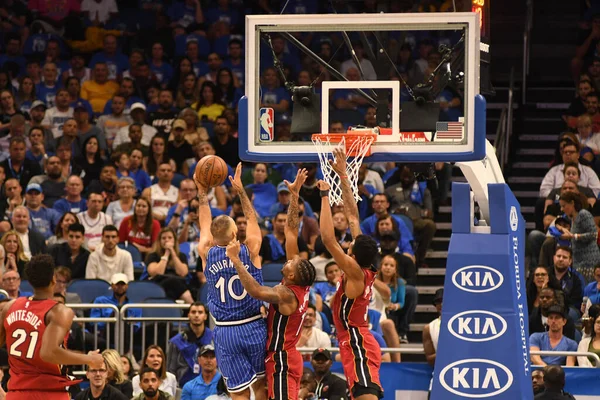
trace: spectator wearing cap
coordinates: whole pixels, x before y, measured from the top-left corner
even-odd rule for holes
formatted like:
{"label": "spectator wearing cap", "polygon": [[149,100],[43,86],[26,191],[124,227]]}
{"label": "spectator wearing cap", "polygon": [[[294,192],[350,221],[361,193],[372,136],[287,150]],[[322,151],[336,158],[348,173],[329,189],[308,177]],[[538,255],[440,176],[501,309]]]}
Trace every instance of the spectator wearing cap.
{"label": "spectator wearing cap", "polygon": [[54,136],[52,131],[44,126],[43,122],[47,108],[43,102],[39,100],[35,100],[32,104],[29,111],[30,121],[28,121],[29,129],[35,127],[42,128],[44,132],[44,141],[46,149],[50,151],[54,151],[55,147],[55,141]]}
{"label": "spectator wearing cap", "polygon": [[[131,105],[130,112],[130,116],[132,123],[141,125],[141,138],[136,141],[141,143],[140,149],[146,149],[142,152],[147,156],[148,147],[152,138],[158,131],[150,125],[146,124],[146,106],[141,102],[136,102]],[[118,147],[134,140],[130,136],[130,127],[122,127],[118,132],[113,143],[113,148],[119,150],[124,151]]]}
{"label": "spectator wearing cap", "polygon": [[117,94],[112,97],[111,109],[111,113],[99,117],[96,125],[103,133],[106,140],[107,148],[112,149],[114,141],[118,131],[122,128],[127,126],[132,122],[130,117],[124,114],[126,101],[124,96],[120,94]]}
{"label": "spectator wearing cap", "polygon": [[[530,351],[577,351],[577,343],[563,335],[563,329],[567,320],[567,316],[562,306],[555,305],[550,307],[547,312],[548,331],[540,333],[533,333],[530,337]],[[575,366],[575,356],[546,356],[532,355],[531,360],[533,365],[539,365],[543,366],[550,365],[558,365]]]}
{"label": "spectator wearing cap", "polygon": [[74,109],[70,105],[70,99],[68,91],[63,88],[58,90],[54,106],[47,109],[42,124],[43,126],[51,130],[55,139],[63,135],[63,124],[74,115]]}
{"label": "spectator wearing cap", "polygon": [[[94,304],[108,304],[113,305],[120,309],[126,304],[131,303],[127,297],[128,283],[132,280],[127,274],[121,273],[115,273],[107,279],[111,285],[112,294],[97,297],[94,301]],[[115,311],[110,308],[92,308],[90,312],[90,318],[107,318],[114,317],[113,312]],[[137,318],[142,317],[142,310],[138,308],[128,308],[126,316],[129,317],[133,317]],[[106,332],[106,323],[100,322],[102,323],[98,323],[98,328],[103,337]],[[136,322],[134,325],[134,332],[138,332],[141,327],[141,322]],[[130,330],[126,329],[126,337],[130,334]],[[127,345],[131,341],[127,338],[126,338],[125,342]]]}
{"label": "spectator wearing cap", "polygon": [[197,377],[184,385],[181,396],[181,400],[204,400],[209,396],[217,393],[217,384],[221,378],[221,374],[217,368],[217,363],[214,346],[209,344],[204,346],[199,350],[197,358],[202,373]]}
{"label": "spectator wearing cap", "polygon": [[43,204],[44,195],[41,185],[34,183],[30,183],[26,188],[25,205],[29,211],[30,217],[33,225],[39,233],[41,233],[44,237],[46,239],[53,235],[61,215],[60,213],[53,209],[44,207]]}
{"label": "spectator wearing cap", "polygon": [[184,174],[183,167],[187,159],[194,159],[195,155],[192,147],[185,139],[185,131],[187,127],[187,123],[182,119],[176,119],[173,123],[168,143],[167,144],[167,156],[176,162],[176,172],[179,173]]}
{"label": "spectator wearing cap", "polygon": [[23,245],[23,251],[28,260],[33,255],[46,253],[46,245],[44,236],[35,230],[29,229],[31,222],[28,209],[24,206],[17,206],[12,215],[11,221],[15,231],[17,232]]}
{"label": "spectator wearing cap", "polygon": [[[277,192],[277,202],[271,206],[268,217],[272,218],[279,212],[287,212],[288,207],[290,202],[290,193],[285,182],[281,182],[276,186]],[[302,199],[299,203],[299,205],[303,205],[304,209],[303,211],[303,215],[314,219],[314,213],[312,209],[308,203]]]}
{"label": "spectator wearing cap", "polygon": [[558,365],[549,365],[544,368],[543,377],[544,391],[535,396],[534,400],[576,400],[573,396],[567,392],[564,391],[565,383],[565,373],[562,367]]}
{"label": "spectator wearing cap", "polygon": [[117,247],[119,237],[117,228],[112,225],[108,225],[103,228],[102,235],[102,242],[94,252],[90,256],[86,268],[86,279],[102,279],[106,281],[110,281],[112,276],[117,273],[122,273],[126,275],[128,283],[134,279],[132,258],[130,253]]}
{"label": "spectator wearing cap", "polygon": [[99,114],[102,112],[107,101],[118,91],[119,87],[117,83],[112,80],[109,80],[109,69],[106,62],[101,61],[89,65],[93,65],[93,79],[82,84],[81,91],[81,98],[90,102],[94,113]]}
{"label": "spectator wearing cap", "polygon": [[54,245],[49,248],[49,253],[53,256],[56,265],[60,265],[69,269],[71,274],[69,279],[85,279],[86,268],[90,254],[88,250],[83,247],[85,239],[85,227],[77,222],[70,225],[67,229],[67,242]]}
{"label": "spectator wearing cap", "polygon": [[343,400],[347,399],[347,388],[346,381],[336,375],[332,374],[330,370],[332,365],[332,356],[329,350],[322,348],[318,348],[312,353],[311,362],[317,382],[315,393],[316,398],[330,400]]}

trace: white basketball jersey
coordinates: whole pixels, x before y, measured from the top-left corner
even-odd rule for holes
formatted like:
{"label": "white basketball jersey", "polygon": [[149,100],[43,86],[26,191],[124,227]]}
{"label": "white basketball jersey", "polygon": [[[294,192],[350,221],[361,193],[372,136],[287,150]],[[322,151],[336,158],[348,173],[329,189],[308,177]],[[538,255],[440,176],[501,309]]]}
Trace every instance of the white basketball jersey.
{"label": "white basketball jersey", "polygon": [[177,202],[179,193],[179,189],[172,185],[171,185],[169,189],[165,192],[160,188],[158,184],[155,184],[150,187],[151,204],[153,212],[157,214],[166,216],[170,207]]}
{"label": "white basketball jersey", "polygon": [[101,243],[102,237],[102,230],[105,226],[113,224],[112,218],[108,216],[103,212],[99,212],[98,216],[93,220],[87,213],[87,211],[84,211],[77,214],[78,219],[85,229],[85,237],[87,245],[93,248],[97,247]]}

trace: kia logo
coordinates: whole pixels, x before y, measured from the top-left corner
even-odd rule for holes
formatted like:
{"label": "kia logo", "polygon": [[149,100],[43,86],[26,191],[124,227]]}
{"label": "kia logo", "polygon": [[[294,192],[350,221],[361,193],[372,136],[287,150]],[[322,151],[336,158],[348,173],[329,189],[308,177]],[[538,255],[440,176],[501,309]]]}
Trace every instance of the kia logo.
{"label": "kia logo", "polygon": [[511,206],[510,210],[509,219],[511,229],[513,232],[517,230],[519,221],[518,214],[515,206]]}
{"label": "kia logo", "polygon": [[495,361],[484,359],[464,359],[450,364],[441,370],[439,377],[440,382],[444,389],[453,394],[467,398],[485,398],[497,396],[510,388],[513,382],[513,376],[510,370],[505,366]]}
{"label": "kia logo", "polygon": [[470,265],[459,269],[452,275],[452,281],[456,287],[464,291],[474,293],[483,293],[490,292],[498,288],[502,285],[504,279],[502,274],[492,267],[480,265]]}
{"label": "kia logo", "polygon": [[452,317],[448,323],[448,329],[452,335],[459,339],[472,342],[481,342],[490,341],[498,338],[506,332],[507,328],[507,323],[505,319],[499,315],[490,311],[478,310],[471,310],[459,313]]}

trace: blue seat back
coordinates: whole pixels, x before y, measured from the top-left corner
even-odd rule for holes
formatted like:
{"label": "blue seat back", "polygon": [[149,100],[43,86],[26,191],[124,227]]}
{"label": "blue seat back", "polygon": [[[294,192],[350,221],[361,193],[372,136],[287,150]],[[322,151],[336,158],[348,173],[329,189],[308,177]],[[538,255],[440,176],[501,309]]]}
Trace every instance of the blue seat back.
{"label": "blue seat back", "polygon": [[28,292],[33,293],[33,288],[30,283],[26,280],[21,280],[20,287],[20,291],[23,292]]}
{"label": "blue seat back", "polygon": [[96,298],[101,296],[110,295],[110,287],[109,283],[103,280],[99,279],[78,279],[73,281],[68,285],[67,291],[71,293],[76,293],[80,296],[82,303],[93,303]]}
{"label": "blue seat back", "polygon": [[144,301],[148,298],[166,298],[166,294],[164,290],[161,286],[154,282],[150,281],[130,281],[127,292],[127,296],[130,302],[135,303],[139,303]]}
{"label": "blue seat back", "polygon": [[273,281],[279,283],[282,279],[281,269],[283,268],[283,264],[279,263],[270,263],[262,266],[262,273],[264,281]]}
{"label": "blue seat back", "polygon": [[[155,318],[178,318],[182,316],[182,309],[176,308],[142,308],[142,317]],[[143,303],[160,304],[176,304],[176,302],[170,299],[164,298],[148,298],[143,301]]]}
{"label": "blue seat back", "polygon": [[143,270],[145,266],[141,252],[135,246],[130,243],[126,242],[127,243],[118,243],[118,247],[130,253],[132,258],[134,269],[139,272]]}

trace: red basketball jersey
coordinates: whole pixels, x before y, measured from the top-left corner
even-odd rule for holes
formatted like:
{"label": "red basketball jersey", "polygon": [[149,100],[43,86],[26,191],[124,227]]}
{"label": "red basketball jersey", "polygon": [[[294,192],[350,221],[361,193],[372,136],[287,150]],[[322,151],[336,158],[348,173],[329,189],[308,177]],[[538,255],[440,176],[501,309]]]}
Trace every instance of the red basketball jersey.
{"label": "red basketball jersey", "polygon": [[[6,344],[9,356],[8,358],[11,375],[8,385],[9,391],[65,391],[66,387],[77,383],[64,374],[60,365],[48,363],[40,358],[40,351],[42,340],[46,327],[45,315],[58,303],[52,300],[33,300],[24,296],[16,299],[6,314],[4,325],[6,333]],[[62,345],[66,345],[67,335]]]}
{"label": "red basketball jersey", "polygon": [[303,286],[291,285],[286,287],[292,290],[298,302],[298,307],[291,315],[286,316],[279,313],[277,304],[271,304],[268,311],[267,324],[268,333],[267,342],[267,352],[296,350],[296,345],[300,336],[300,332],[308,304],[310,286]]}
{"label": "red basketball jersey", "polygon": [[349,299],[344,292],[344,276],[342,275],[332,302],[332,309],[335,327],[338,334],[348,331],[350,327],[363,327],[368,328],[369,324],[367,318],[368,310],[371,298],[376,272],[371,269],[363,269],[364,279],[364,289],[362,294],[354,299]]}

